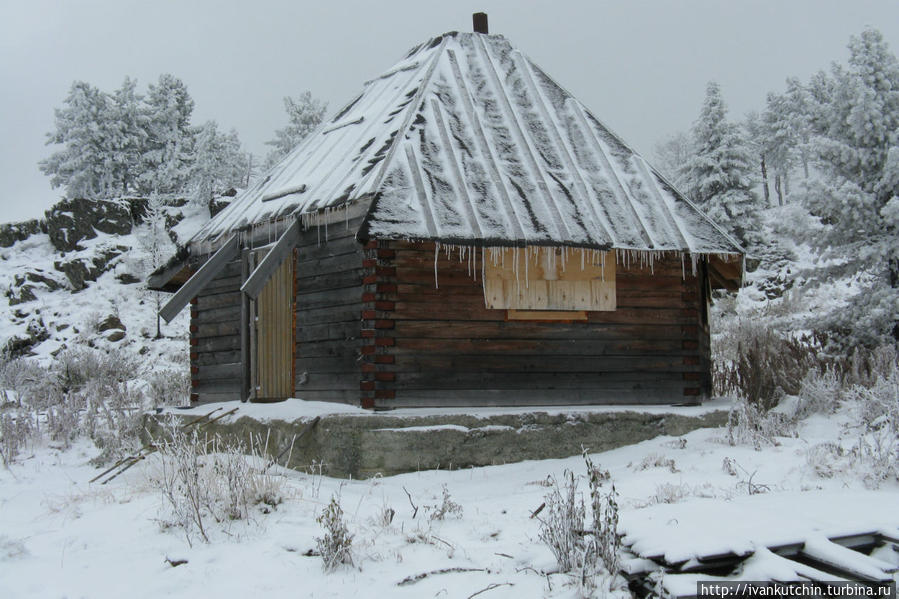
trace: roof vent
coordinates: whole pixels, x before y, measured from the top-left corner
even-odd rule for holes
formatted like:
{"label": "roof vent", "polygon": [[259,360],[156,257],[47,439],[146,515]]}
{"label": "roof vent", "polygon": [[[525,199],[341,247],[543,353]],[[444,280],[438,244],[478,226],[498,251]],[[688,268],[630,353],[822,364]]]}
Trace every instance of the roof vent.
{"label": "roof vent", "polygon": [[473,26],[473,30],[475,33],[488,34],[488,17],[486,13],[482,12],[478,12],[472,14]]}

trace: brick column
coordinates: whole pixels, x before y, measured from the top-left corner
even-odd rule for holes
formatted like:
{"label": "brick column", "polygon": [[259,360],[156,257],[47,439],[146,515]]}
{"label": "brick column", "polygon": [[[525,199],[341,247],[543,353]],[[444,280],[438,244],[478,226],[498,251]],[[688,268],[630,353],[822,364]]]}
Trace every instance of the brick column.
{"label": "brick column", "polygon": [[379,403],[395,398],[395,373],[392,366],[396,360],[391,351],[395,345],[393,316],[397,295],[396,268],[394,264],[395,252],[386,241],[371,241],[365,245],[363,264],[364,269],[362,298],[361,359],[360,403],[363,408],[372,409]]}

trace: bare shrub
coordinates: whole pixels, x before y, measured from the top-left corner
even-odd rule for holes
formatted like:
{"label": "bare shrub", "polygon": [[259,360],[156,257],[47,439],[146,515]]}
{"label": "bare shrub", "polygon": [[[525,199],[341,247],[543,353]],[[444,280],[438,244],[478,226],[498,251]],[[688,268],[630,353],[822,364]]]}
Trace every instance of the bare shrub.
{"label": "bare shrub", "polygon": [[352,546],[353,536],[349,532],[345,519],[343,510],[340,504],[339,496],[334,495],[317,520],[324,530],[324,536],[315,538],[317,549],[323,560],[323,569],[327,572],[331,572],[342,564],[353,565]]}
{"label": "bare shrub", "polygon": [[23,448],[33,441],[36,431],[36,427],[31,413],[21,409],[5,409],[0,412],[0,458],[5,468],[10,466]]}
{"label": "bare shrub", "polygon": [[819,368],[825,359],[821,347],[821,340],[815,335],[794,338],[780,335],[764,325],[743,321],[736,325],[729,335],[730,344],[717,353],[713,368],[713,384],[716,394],[731,395],[742,398],[764,410],[770,410],[786,394],[795,395],[799,391],[800,383],[810,369]]}
{"label": "bare shrub", "polygon": [[603,493],[601,489],[604,483],[610,481],[611,477],[608,471],[595,466],[585,451],[583,455],[586,464],[593,522],[593,533],[591,539],[596,554],[608,574],[614,576],[620,571],[621,536],[617,531],[619,521],[618,494],[613,483],[608,493]]}
{"label": "bare shrub", "polygon": [[442,487],[442,500],[440,504],[435,506],[429,517],[432,520],[443,520],[450,515],[460,518],[462,517],[463,509],[461,505],[452,500],[452,499],[445,483]]}
{"label": "bare shrub", "polygon": [[557,561],[560,571],[567,572],[582,568],[584,564],[584,551],[583,534],[585,518],[585,506],[582,498],[577,497],[577,483],[574,473],[566,470],[561,484],[553,477],[549,494],[545,496],[545,506],[544,515],[540,520],[540,528],[539,537],[550,549]]}
{"label": "bare shrub", "polygon": [[612,484],[608,494],[601,490],[604,484],[610,481],[609,472],[594,465],[585,452],[592,524],[591,528],[585,528],[587,510],[583,498],[578,492],[578,478],[571,471],[565,471],[561,485],[553,476],[549,494],[545,498],[544,518],[538,518],[540,525],[539,537],[550,549],[557,561],[560,571],[577,574],[578,587],[589,592],[596,588],[596,576],[607,573],[610,588],[617,578],[620,567],[621,538],[617,531],[618,521],[617,492]]}
{"label": "bare shrub", "polygon": [[178,428],[170,428],[169,439],[158,444],[160,456],[158,471],[150,477],[150,482],[161,491],[170,509],[171,517],[167,524],[182,527],[190,544],[193,532],[197,532],[204,541],[209,542],[209,521],[224,524],[236,520],[246,520],[251,518],[253,506],[260,506],[261,513],[267,513],[281,503],[283,496],[283,480],[262,470],[265,459],[258,455],[247,455],[242,444],[225,444],[219,437],[201,438],[196,430],[186,433]]}
{"label": "bare shrub", "polygon": [[729,413],[726,429],[726,441],[730,446],[743,445],[751,445],[757,450],[766,445],[778,445],[777,436],[795,436],[795,423],[781,414],[773,412],[766,412],[758,405],[747,400],[738,400]]}
{"label": "bare shrub", "polygon": [[806,465],[818,476],[822,478],[833,478],[840,470],[839,463],[843,460],[845,453],[843,449],[838,444],[830,442],[826,442],[817,444],[809,448],[806,453]]}
{"label": "bare shrub", "polygon": [[164,406],[181,406],[189,404],[190,389],[191,381],[189,368],[175,370],[168,369],[151,372],[147,378],[148,394],[154,408]]}
{"label": "bare shrub", "polygon": [[691,489],[688,485],[682,484],[663,483],[656,486],[655,492],[649,499],[648,505],[661,504],[672,504],[680,502],[693,494]]}
{"label": "bare shrub", "polygon": [[857,416],[862,432],[851,454],[866,468],[865,479],[869,486],[876,487],[884,480],[899,480],[899,369],[894,368],[887,375],[878,377],[870,387],[854,386],[848,395],[856,402],[858,412]]}
{"label": "bare shrub", "polygon": [[674,459],[666,457],[658,453],[651,453],[643,458],[640,463],[634,466],[633,467],[635,471],[641,471],[653,468],[665,468],[674,473],[679,472]]}
{"label": "bare shrub", "polygon": [[815,413],[831,413],[836,410],[844,390],[844,382],[835,368],[827,367],[823,371],[813,370],[809,371],[801,382],[797,398],[798,399],[794,414],[798,418],[803,418]]}

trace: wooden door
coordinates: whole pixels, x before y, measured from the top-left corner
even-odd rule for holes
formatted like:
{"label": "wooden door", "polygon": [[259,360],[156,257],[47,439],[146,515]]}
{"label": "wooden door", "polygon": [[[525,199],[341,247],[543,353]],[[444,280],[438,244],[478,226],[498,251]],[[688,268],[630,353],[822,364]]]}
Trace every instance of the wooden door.
{"label": "wooden door", "polygon": [[[282,263],[263,288],[256,301],[252,302],[250,313],[255,316],[251,328],[251,394],[253,401],[266,402],[284,400],[294,395],[295,322],[294,315],[295,298],[294,289],[294,257],[292,253]],[[258,263],[264,255],[263,251],[256,253],[251,263]]]}

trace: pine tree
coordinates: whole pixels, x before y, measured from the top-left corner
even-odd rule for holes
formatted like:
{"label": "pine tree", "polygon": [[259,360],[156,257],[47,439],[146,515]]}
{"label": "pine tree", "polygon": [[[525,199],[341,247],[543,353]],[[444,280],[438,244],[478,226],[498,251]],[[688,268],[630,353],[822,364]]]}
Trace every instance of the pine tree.
{"label": "pine tree", "polygon": [[875,276],[875,283],[861,295],[854,311],[844,311],[836,318],[842,326],[855,332],[855,341],[876,342],[889,333],[899,340],[899,189],[899,63],[878,31],[869,29],[849,41],[850,57],[848,68],[834,66],[828,82],[818,76],[815,87],[829,91],[829,98],[822,98],[815,124],[820,135],[812,142],[825,176],[809,185],[805,200],[810,211],[826,225],[825,233],[814,240],[825,253],[842,259],[846,265]]}
{"label": "pine tree", "polygon": [[249,166],[249,157],[242,149],[238,134],[233,130],[227,134],[220,134],[216,121],[209,121],[197,130],[195,152],[191,169],[189,183],[191,200],[200,204],[206,204],[217,194],[221,194],[229,189],[242,186]]}
{"label": "pine tree", "polygon": [[288,118],[288,125],[276,131],[274,139],[265,143],[273,147],[266,158],[266,168],[269,168],[278,162],[292,150],[310,133],[322,122],[326,109],[328,105],[313,97],[308,90],[295,99],[288,97],[284,97],[284,103]]}
{"label": "pine tree", "polygon": [[147,130],[148,120],[147,114],[142,104],[142,96],[136,92],[137,81],[126,77],[121,87],[112,94],[110,112],[111,121],[109,142],[111,153],[111,157],[107,166],[114,182],[115,189],[109,190],[108,196],[119,196],[136,193],[141,160],[147,141],[148,134]]}
{"label": "pine tree", "polygon": [[60,144],[64,147],[38,163],[40,170],[51,177],[51,187],[65,187],[65,197],[94,199],[116,195],[117,185],[108,169],[111,158],[110,138],[112,122],[109,97],[98,89],[84,82],[74,81],[66,98],[64,108],[55,110],[55,131],[47,134],[47,145]]}
{"label": "pine tree", "polygon": [[194,105],[185,85],[177,78],[169,74],[162,74],[155,85],[151,83],[145,102],[148,118],[148,137],[141,172],[141,190],[146,194],[155,193],[170,196],[184,192],[190,173],[194,140],[194,132],[189,124]]}
{"label": "pine tree", "polygon": [[770,205],[770,190],[768,176],[767,138],[764,123],[760,114],[755,111],[751,111],[747,115],[743,125],[746,132],[746,138],[747,146],[757,159],[760,169],[761,182],[765,206]]}
{"label": "pine tree", "polygon": [[710,82],[707,87],[706,97],[700,115],[693,128],[693,155],[683,169],[683,180],[687,194],[715,221],[738,238],[744,245],[751,246],[761,241],[757,237],[759,221],[759,201],[752,189],[753,162],[736,125],[726,121],[726,108],[717,82]]}

